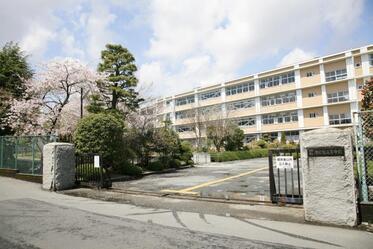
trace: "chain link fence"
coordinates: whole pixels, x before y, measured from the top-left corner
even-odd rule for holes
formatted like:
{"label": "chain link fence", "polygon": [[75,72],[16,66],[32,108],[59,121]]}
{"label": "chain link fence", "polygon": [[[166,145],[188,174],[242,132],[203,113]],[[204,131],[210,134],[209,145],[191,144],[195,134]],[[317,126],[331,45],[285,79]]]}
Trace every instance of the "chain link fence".
{"label": "chain link fence", "polygon": [[359,179],[359,183],[361,200],[365,202],[373,202],[373,111],[364,111],[355,113],[357,124],[355,132],[356,136],[356,146],[357,166],[357,170]]}
{"label": "chain link fence", "polygon": [[42,175],[42,156],[43,146],[48,143],[57,141],[55,136],[0,136],[0,168],[13,169],[17,169],[21,173],[31,174],[36,175]]}

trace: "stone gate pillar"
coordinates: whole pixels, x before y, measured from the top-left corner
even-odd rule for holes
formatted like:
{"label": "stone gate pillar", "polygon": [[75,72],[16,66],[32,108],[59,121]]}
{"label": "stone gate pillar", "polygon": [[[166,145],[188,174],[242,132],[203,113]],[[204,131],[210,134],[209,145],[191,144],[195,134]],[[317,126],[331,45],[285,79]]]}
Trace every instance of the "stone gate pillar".
{"label": "stone gate pillar", "polygon": [[73,144],[65,143],[54,142],[45,145],[43,149],[43,183],[42,187],[45,189],[54,191],[68,189],[73,187],[75,183],[75,149]]}
{"label": "stone gate pillar", "polygon": [[357,211],[353,165],[353,154],[352,135],[349,130],[342,130],[334,128],[324,128],[303,133],[300,140],[301,148],[302,165],[303,175],[303,192],[305,216],[306,221],[311,221],[329,224],[353,226],[357,224]]}

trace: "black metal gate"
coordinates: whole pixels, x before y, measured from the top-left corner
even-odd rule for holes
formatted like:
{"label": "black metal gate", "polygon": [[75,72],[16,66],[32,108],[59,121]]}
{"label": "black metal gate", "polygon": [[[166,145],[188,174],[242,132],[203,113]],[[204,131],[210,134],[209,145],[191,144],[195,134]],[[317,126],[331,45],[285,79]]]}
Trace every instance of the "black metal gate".
{"label": "black metal gate", "polygon": [[[112,186],[111,178],[110,177],[109,170],[103,167],[102,160],[100,156],[96,154],[90,153],[85,154],[76,154],[76,175],[75,173],[76,184],[80,185],[84,185],[92,187],[104,188],[108,188]],[[99,160],[99,164],[95,166],[95,156],[98,156]]]}
{"label": "black metal gate", "polygon": [[[299,204],[303,204],[301,169],[299,161],[300,157],[300,152],[299,148],[297,149],[269,149],[269,167],[270,189],[270,195],[272,203],[284,203]],[[285,162],[285,166],[281,163]],[[280,160],[284,160],[283,162]]]}

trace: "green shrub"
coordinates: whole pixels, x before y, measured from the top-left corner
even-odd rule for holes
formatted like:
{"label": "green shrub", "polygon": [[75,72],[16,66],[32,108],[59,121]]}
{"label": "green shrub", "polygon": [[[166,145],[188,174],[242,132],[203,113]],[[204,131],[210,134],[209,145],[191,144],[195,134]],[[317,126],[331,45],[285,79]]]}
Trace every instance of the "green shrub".
{"label": "green shrub", "polygon": [[125,150],[123,140],[123,136],[124,124],[120,119],[110,114],[104,113],[92,114],[81,119],[74,134],[74,141],[77,153],[97,153],[101,155],[103,160],[103,164],[107,167],[111,166],[115,169],[119,169],[124,162],[123,158],[123,154]]}
{"label": "green shrub", "polygon": [[169,159],[168,166],[170,168],[179,168],[181,165],[181,161],[178,159],[171,159],[170,161]]}
{"label": "green shrub", "polygon": [[192,151],[192,147],[190,143],[186,141],[182,141],[180,144],[180,154],[179,159],[187,164],[188,161],[192,159],[193,155]]}
{"label": "green shrub", "polygon": [[260,139],[256,141],[255,144],[261,148],[267,148],[267,142],[264,140]]}
{"label": "green shrub", "polygon": [[126,175],[135,176],[139,176],[141,175],[143,171],[141,167],[135,165],[125,164],[126,165],[122,165],[117,171],[119,173]]}
{"label": "green shrub", "polygon": [[165,169],[164,164],[162,162],[158,161],[153,161],[155,162],[149,162],[147,166],[146,167],[148,170],[153,171],[161,171]]}
{"label": "green shrub", "polygon": [[235,151],[228,151],[217,153],[211,153],[211,161],[216,162],[221,162],[239,160],[249,159],[254,158],[267,157],[268,155],[268,150],[266,149],[255,149],[255,150]]}
{"label": "green shrub", "polygon": [[192,160],[188,160],[186,163],[186,165],[194,165],[194,161]]}

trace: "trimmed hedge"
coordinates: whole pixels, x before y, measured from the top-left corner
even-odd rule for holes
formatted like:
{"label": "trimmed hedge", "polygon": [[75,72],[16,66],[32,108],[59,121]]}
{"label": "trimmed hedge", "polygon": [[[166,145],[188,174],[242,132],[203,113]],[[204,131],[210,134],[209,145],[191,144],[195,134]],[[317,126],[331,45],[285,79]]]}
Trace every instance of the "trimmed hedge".
{"label": "trimmed hedge", "polygon": [[255,158],[267,157],[268,155],[268,150],[266,149],[251,149],[253,150],[235,151],[228,151],[216,153],[211,153],[211,161],[214,162],[223,162],[228,161],[241,160]]}

